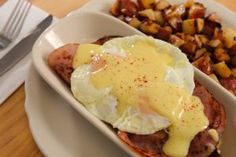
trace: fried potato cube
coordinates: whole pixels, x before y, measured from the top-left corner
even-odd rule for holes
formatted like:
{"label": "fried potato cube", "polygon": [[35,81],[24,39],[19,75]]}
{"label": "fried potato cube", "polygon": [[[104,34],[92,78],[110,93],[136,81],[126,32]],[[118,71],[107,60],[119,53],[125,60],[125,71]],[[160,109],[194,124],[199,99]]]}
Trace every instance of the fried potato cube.
{"label": "fried potato cube", "polygon": [[232,68],[231,70],[232,76],[236,77],[236,68]]}
{"label": "fried potato cube", "polygon": [[193,19],[186,19],[188,20],[184,20],[182,24],[182,29],[184,33],[192,35],[196,33],[195,20]]}
{"label": "fried potato cube", "polygon": [[154,34],[158,33],[160,26],[156,23],[150,21],[146,21],[142,23],[141,22],[140,29],[141,31],[148,34]]}
{"label": "fried potato cube", "polygon": [[213,48],[222,47],[222,42],[218,39],[212,39],[214,40],[210,40],[208,44],[210,46]]}
{"label": "fried potato cube", "polygon": [[194,60],[196,60],[202,56],[207,53],[207,52],[206,48],[202,48],[197,50],[195,55]]}
{"label": "fried potato cube", "polygon": [[186,8],[190,8],[194,3],[194,1],[192,0],[186,0],[184,4],[184,5]]}
{"label": "fried potato cube", "polygon": [[168,20],[168,24],[169,23],[171,27],[178,31],[179,31],[183,28],[181,28],[182,26],[182,22],[183,22],[181,18],[177,17],[172,17],[172,18]]}
{"label": "fried potato cube", "polygon": [[164,12],[166,13],[166,17],[168,18],[177,17],[183,17],[184,16],[186,12],[186,10],[185,6],[182,4],[178,5],[176,5],[172,6],[169,10],[168,8],[168,11]]}
{"label": "fried potato cube", "polygon": [[120,0],[120,10],[123,15],[130,17],[135,16],[133,15],[137,14],[138,10],[138,7],[136,3],[130,0]]}
{"label": "fried potato cube", "polygon": [[171,32],[172,35],[173,31],[172,27],[167,25],[167,26],[162,27],[164,28],[170,32]]}
{"label": "fried potato cube", "polygon": [[233,56],[230,61],[231,64],[235,67],[236,67],[236,56]]}
{"label": "fried potato cube", "polygon": [[161,0],[156,4],[155,9],[158,10],[163,10],[169,7],[170,5],[170,3],[166,0]]}
{"label": "fried potato cube", "polygon": [[204,35],[197,35],[203,45],[206,45],[208,43],[209,39]]}
{"label": "fried potato cube", "polygon": [[223,28],[223,41],[226,48],[231,48],[235,43],[236,45],[236,31],[232,30],[234,29],[227,28]]}
{"label": "fried potato cube", "polygon": [[220,83],[216,75],[215,74],[211,74],[207,76],[209,76],[209,77],[218,83]]}
{"label": "fried potato cube", "polygon": [[155,21],[160,25],[164,25],[165,21],[164,17],[163,16],[161,11],[154,11],[155,17]]}
{"label": "fried potato cube", "polygon": [[213,65],[213,68],[216,73],[223,78],[229,78],[231,74],[231,71],[227,65],[226,65],[224,61],[221,62]]}
{"label": "fried potato cube", "polygon": [[135,17],[131,19],[128,23],[129,25],[135,28],[139,28],[142,22]]}
{"label": "fried potato cube", "polygon": [[156,36],[155,37],[162,40],[168,41],[171,35],[171,32],[167,29],[160,27]]}
{"label": "fried potato cube", "polygon": [[228,54],[225,49],[221,48],[217,48],[216,50],[215,48],[214,54],[215,58],[219,61],[226,61],[226,62],[230,60],[230,56]]}
{"label": "fried potato cube", "polygon": [[200,33],[203,31],[204,25],[204,19],[200,18],[197,18],[196,20],[197,32]]}
{"label": "fried potato cube", "polygon": [[195,41],[197,44],[198,48],[202,48],[202,44],[203,45],[198,35],[195,34],[194,37]]}
{"label": "fried potato cube", "polygon": [[209,14],[206,18],[206,20],[210,21],[215,23],[215,25],[218,25],[216,26],[221,27],[221,20],[219,16],[215,13],[213,13]]}
{"label": "fried potato cube", "polygon": [[153,0],[138,0],[138,2],[144,9],[148,9],[153,7],[151,6],[157,1]]}
{"label": "fried potato cube", "polygon": [[114,16],[119,16],[120,14],[120,0],[116,0],[115,3],[114,2],[110,9],[110,13]]}
{"label": "fried potato cube", "polygon": [[175,35],[171,35],[170,38],[169,42],[177,47],[179,47],[185,43],[184,40],[183,40],[177,36]]}
{"label": "fried potato cube", "polygon": [[204,24],[205,23],[204,25],[203,34],[207,36],[209,38],[213,38],[215,30],[216,29],[217,29],[216,25],[213,23],[205,20]]}
{"label": "fried potato cube", "polygon": [[195,52],[197,47],[197,45],[193,43],[185,43],[181,45],[180,48],[184,53],[188,55],[192,55],[196,53]]}
{"label": "fried potato cube", "polygon": [[209,55],[205,54],[207,55],[204,55],[193,62],[192,64],[200,70],[206,74],[209,75],[213,73],[213,71],[211,63],[211,57],[210,59]]}
{"label": "fried potato cube", "polygon": [[236,44],[234,44],[229,50],[229,55],[234,56],[236,56]]}
{"label": "fried potato cube", "polygon": [[154,11],[151,9],[146,9],[142,11],[140,11],[138,12],[140,16],[146,17],[151,20],[153,21],[157,19],[156,18]]}
{"label": "fried potato cube", "polygon": [[213,38],[216,39],[220,39],[218,40],[223,41],[223,30],[221,28],[217,28],[217,26],[214,31],[214,32]]}
{"label": "fried potato cube", "polygon": [[232,68],[231,71],[232,76],[235,77],[236,77],[236,68]]}
{"label": "fried potato cube", "polygon": [[203,5],[199,3],[195,3],[195,4],[191,6],[188,13],[188,17],[189,19],[204,18],[206,10],[206,9]]}

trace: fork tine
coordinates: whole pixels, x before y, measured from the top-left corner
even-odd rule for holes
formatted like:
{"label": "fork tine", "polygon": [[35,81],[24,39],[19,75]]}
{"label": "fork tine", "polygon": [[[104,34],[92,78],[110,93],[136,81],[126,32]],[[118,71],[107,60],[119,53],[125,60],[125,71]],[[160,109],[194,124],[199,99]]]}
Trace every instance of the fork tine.
{"label": "fork tine", "polygon": [[12,39],[16,38],[19,34],[26,18],[32,5],[32,3],[28,3],[26,0],[25,4],[26,2],[26,6],[22,12],[16,23],[16,27],[15,28],[10,35],[11,39]]}
{"label": "fork tine", "polygon": [[2,30],[0,34],[0,49],[6,48],[19,34],[22,28],[26,18],[32,5],[31,0],[18,0],[10,16]]}
{"label": "fork tine", "polygon": [[19,8],[21,0],[18,0],[18,1],[14,8],[12,13],[11,13],[9,18],[5,25],[4,26],[2,30],[3,33],[7,31],[6,30],[9,26],[13,19],[13,18],[18,11],[20,7]]}

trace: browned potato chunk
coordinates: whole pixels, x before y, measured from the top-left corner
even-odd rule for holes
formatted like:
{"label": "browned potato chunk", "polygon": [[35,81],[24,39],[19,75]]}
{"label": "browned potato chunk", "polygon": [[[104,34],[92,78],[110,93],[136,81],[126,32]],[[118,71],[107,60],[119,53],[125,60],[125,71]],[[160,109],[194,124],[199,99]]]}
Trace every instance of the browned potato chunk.
{"label": "browned potato chunk", "polygon": [[196,3],[190,7],[188,17],[189,19],[204,18],[206,9],[205,9],[203,5],[199,3]]}
{"label": "browned potato chunk", "polygon": [[141,22],[140,29],[141,31],[148,34],[157,34],[160,28],[160,26],[156,23],[150,21],[146,21],[142,23]]}
{"label": "browned potato chunk", "polygon": [[218,39],[214,39],[210,41],[209,41],[208,45],[214,48],[221,47],[222,46],[222,42]]}
{"label": "browned potato chunk", "polygon": [[236,56],[233,56],[230,61],[231,64],[236,67]]}
{"label": "browned potato chunk", "polygon": [[231,69],[232,76],[236,77],[236,68],[232,68],[234,69]]}
{"label": "browned potato chunk", "polygon": [[135,17],[131,19],[128,23],[129,25],[135,28],[139,28],[141,24],[141,21],[139,20]]}
{"label": "browned potato chunk", "polygon": [[153,21],[157,19],[156,18],[154,11],[151,9],[146,9],[138,12],[140,16],[146,17],[151,20]]}
{"label": "browned potato chunk", "polygon": [[213,68],[216,73],[223,78],[229,78],[231,74],[231,71],[227,65],[226,65],[224,61],[221,62],[213,65]]}
{"label": "browned potato chunk", "polygon": [[212,74],[208,75],[208,76],[218,83],[220,83],[216,75],[215,74]]}
{"label": "browned potato chunk", "polygon": [[192,35],[196,33],[195,22],[195,20],[193,19],[187,19],[189,20],[184,20],[182,25],[182,29],[184,33]]}
{"label": "browned potato chunk", "polygon": [[130,0],[120,0],[120,10],[123,15],[131,17],[135,15],[138,11],[138,7],[137,4]]}
{"label": "browned potato chunk", "polygon": [[216,31],[221,28],[221,25],[219,23],[212,21],[208,19],[205,19],[204,30],[203,28],[203,33],[209,37],[209,38],[213,38]]}
{"label": "browned potato chunk", "polygon": [[236,31],[235,31],[232,29],[228,28],[224,28],[223,31],[223,38],[224,44],[226,48],[230,48],[234,45],[236,44]]}
{"label": "browned potato chunk", "polygon": [[197,50],[195,55],[194,60],[196,60],[202,56],[207,53],[207,52],[206,48],[202,48],[198,50]]}
{"label": "browned potato chunk", "polygon": [[162,40],[168,41],[171,35],[171,32],[167,29],[160,27],[156,36],[155,37]]}
{"label": "browned potato chunk", "polygon": [[214,54],[215,58],[219,61],[226,61],[226,62],[230,60],[230,56],[228,54],[225,49],[221,48],[217,48],[217,50],[216,48]]}
{"label": "browned potato chunk", "polygon": [[198,18],[196,20],[197,32],[200,33],[203,31],[204,25],[204,19]]}
{"label": "browned potato chunk", "polygon": [[194,1],[192,0],[186,0],[184,4],[184,5],[186,8],[190,8],[194,3]]}
{"label": "browned potato chunk", "polygon": [[152,6],[155,2],[155,0],[138,0],[138,2],[143,8],[148,9],[152,7]]}
{"label": "browned potato chunk", "polygon": [[164,12],[166,13],[166,17],[168,18],[177,17],[181,17],[185,15],[186,11],[186,9],[184,5],[182,4],[178,5],[176,5],[171,7],[168,11]]}
{"label": "browned potato chunk", "polygon": [[221,19],[219,18],[220,17],[215,14],[217,13],[213,13],[209,14],[206,18],[206,20],[213,22],[219,27],[221,27]]}
{"label": "browned potato chunk", "polygon": [[223,30],[220,28],[215,28],[213,38],[216,39],[220,39],[218,40],[223,41]]}
{"label": "browned potato chunk", "polygon": [[172,17],[172,18],[168,20],[168,22],[172,28],[173,28],[178,31],[180,31],[182,28],[181,29],[182,25],[182,19],[177,17]]}
{"label": "browned potato chunk", "polygon": [[179,47],[185,43],[184,40],[183,40],[177,36],[175,35],[171,35],[170,38],[169,42],[177,47]]}
{"label": "browned potato chunk", "polygon": [[195,39],[194,36],[188,34],[184,34],[183,39],[185,42],[189,42],[194,43]]}
{"label": "browned potato chunk", "polygon": [[172,35],[173,31],[172,27],[168,26],[164,26],[163,28],[164,28],[170,32],[171,32]]}
{"label": "browned potato chunk", "polygon": [[194,35],[195,41],[197,44],[198,48],[202,48],[202,44],[203,45],[198,35]]}
{"label": "browned potato chunk", "polygon": [[161,11],[156,11],[154,12],[155,16],[155,21],[160,25],[164,25],[165,21]]}
{"label": "browned potato chunk", "polygon": [[188,55],[194,55],[197,47],[197,45],[193,43],[185,43],[181,45],[180,48],[182,51]]}
{"label": "browned potato chunk", "polygon": [[236,44],[234,44],[229,50],[229,55],[234,56],[236,56]]}
{"label": "browned potato chunk", "polygon": [[116,0],[115,3],[114,2],[110,9],[110,13],[114,16],[119,16],[120,14],[120,0]]}
{"label": "browned potato chunk", "polygon": [[195,61],[192,63],[192,64],[206,74],[209,75],[213,73],[213,71],[211,63],[211,57],[210,59],[209,55],[203,55],[203,56],[199,58]]}
{"label": "browned potato chunk", "polygon": [[205,35],[197,35],[203,45],[206,45],[207,44],[209,40],[208,39]]}
{"label": "browned potato chunk", "polygon": [[156,4],[155,9],[158,10],[163,10],[169,7],[170,5],[170,3],[166,0],[161,0]]}

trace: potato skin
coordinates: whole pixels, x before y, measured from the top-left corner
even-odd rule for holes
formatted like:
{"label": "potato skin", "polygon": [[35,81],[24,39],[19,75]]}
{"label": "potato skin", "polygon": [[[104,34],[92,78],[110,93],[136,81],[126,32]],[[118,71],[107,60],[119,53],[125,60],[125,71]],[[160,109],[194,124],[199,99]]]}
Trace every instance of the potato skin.
{"label": "potato skin", "polygon": [[67,44],[53,51],[48,57],[48,64],[52,70],[56,72],[66,83],[70,84],[70,80],[71,74],[73,71],[72,65],[73,57],[79,45],[80,44]]}

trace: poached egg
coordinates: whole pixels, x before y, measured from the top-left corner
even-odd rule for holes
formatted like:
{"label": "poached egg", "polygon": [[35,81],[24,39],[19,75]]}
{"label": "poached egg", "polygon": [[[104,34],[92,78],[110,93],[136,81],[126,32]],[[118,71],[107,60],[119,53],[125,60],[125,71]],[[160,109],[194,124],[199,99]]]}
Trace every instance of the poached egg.
{"label": "poached egg", "polygon": [[204,107],[199,98],[192,96],[194,86],[194,71],[186,56],[177,48],[165,42],[150,37],[138,36],[133,36],[113,39],[101,45],[91,44],[81,44],[78,48],[73,60],[73,68],[75,69],[71,77],[71,90],[76,99],[80,101],[86,108],[90,112],[102,120],[110,124],[119,130],[131,133],[145,135],[151,134],[164,129],[168,130],[169,138],[162,148],[167,155],[175,157],[182,157],[187,155],[190,144],[195,135],[202,131],[207,127],[209,122],[203,111]]}

